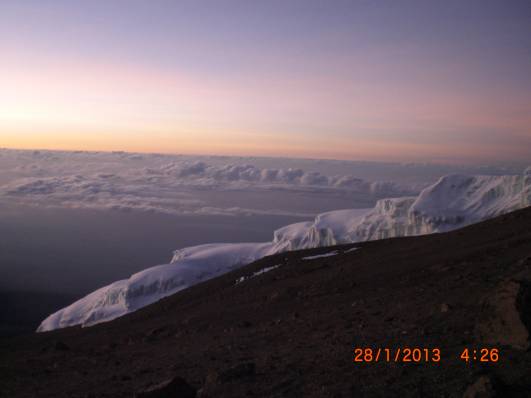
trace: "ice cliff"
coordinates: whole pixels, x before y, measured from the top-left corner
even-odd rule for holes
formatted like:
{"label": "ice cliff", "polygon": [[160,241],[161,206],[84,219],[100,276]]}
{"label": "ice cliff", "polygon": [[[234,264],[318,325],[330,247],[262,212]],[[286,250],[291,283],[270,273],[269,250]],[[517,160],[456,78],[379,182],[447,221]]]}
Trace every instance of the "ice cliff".
{"label": "ice cliff", "polygon": [[208,244],[177,250],[169,264],[152,267],[97,290],[45,319],[37,330],[41,332],[76,325],[88,326],[107,321],[134,311],[171,294],[249,263],[265,256],[286,251],[402,236],[408,236],[448,231],[531,205],[531,167],[521,175],[487,176],[449,175],[441,178],[435,183],[425,189],[416,197],[391,198],[379,200],[373,209],[365,211],[360,215],[359,209],[333,211],[318,215],[313,221],[292,224],[275,231],[272,242],[231,244]]}

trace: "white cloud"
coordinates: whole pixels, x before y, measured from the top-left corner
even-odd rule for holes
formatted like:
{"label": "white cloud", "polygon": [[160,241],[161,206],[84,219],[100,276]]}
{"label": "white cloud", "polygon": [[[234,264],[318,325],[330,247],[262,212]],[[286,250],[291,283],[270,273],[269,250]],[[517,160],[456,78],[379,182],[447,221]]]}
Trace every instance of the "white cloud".
{"label": "white cloud", "polygon": [[[370,201],[383,197],[401,196],[415,193],[420,189],[420,185],[403,185],[391,182],[371,182],[349,175],[326,175],[316,171],[306,171],[299,168],[283,168],[261,167],[243,162],[236,158],[221,158],[142,154],[85,152],[33,151],[0,150],[0,201],[13,201],[30,205],[101,209],[130,210],[171,214],[222,215],[262,214],[293,215],[293,210],[278,205],[271,208],[233,203],[218,203],[201,192],[226,192],[243,193],[273,191],[305,194],[340,195],[356,195]],[[299,215],[308,216],[314,213],[302,211]]]}

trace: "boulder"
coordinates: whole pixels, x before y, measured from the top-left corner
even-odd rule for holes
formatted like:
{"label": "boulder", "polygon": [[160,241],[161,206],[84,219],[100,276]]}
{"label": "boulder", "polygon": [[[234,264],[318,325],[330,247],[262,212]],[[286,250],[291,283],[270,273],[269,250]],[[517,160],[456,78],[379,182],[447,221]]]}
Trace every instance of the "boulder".
{"label": "boulder", "polygon": [[529,322],[529,313],[531,310],[530,301],[531,303],[530,285],[524,281],[509,280],[501,283],[495,291],[484,302],[476,328],[476,338],[480,343],[492,345],[505,345],[517,349],[526,350],[530,347],[528,326],[524,322]]}
{"label": "boulder", "polygon": [[481,376],[472,384],[467,388],[463,395],[463,398],[491,398],[496,396],[495,389],[494,391],[492,380],[487,376]]}
{"label": "boulder", "polygon": [[191,386],[182,378],[177,376],[169,380],[167,380],[138,393],[134,396],[137,398],[196,398],[196,389]]}

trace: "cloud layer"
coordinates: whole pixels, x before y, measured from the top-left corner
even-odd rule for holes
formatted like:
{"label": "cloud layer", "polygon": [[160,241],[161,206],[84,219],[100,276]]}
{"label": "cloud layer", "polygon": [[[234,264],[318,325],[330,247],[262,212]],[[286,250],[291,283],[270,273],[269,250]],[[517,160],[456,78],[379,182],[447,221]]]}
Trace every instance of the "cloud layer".
{"label": "cloud layer", "polygon": [[[268,193],[309,195],[357,197],[369,202],[381,197],[408,195],[418,191],[419,185],[404,185],[391,182],[372,182],[350,175],[328,175],[315,171],[308,171],[298,168],[259,167],[234,158],[197,158],[186,156],[152,155],[122,153],[27,151],[0,150],[0,201],[42,206],[77,208],[108,209],[127,211],[133,210],[181,215],[227,215],[260,214],[295,215],[293,210],[278,204],[274,207],[260,206],[249,203],[246,207],[227,200],[212,199],[212,193],[224,193],[222,198],[243,197],[251,193]],[[302,216],[312,215],[306,212],[298,212]]]}

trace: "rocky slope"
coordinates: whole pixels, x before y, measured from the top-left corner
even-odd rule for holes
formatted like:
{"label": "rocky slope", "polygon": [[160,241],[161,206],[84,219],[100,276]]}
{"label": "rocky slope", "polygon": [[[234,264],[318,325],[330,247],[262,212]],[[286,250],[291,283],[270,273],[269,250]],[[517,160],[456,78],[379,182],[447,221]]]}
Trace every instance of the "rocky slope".
{"label": "rocky slope", "polygon": [[[333,247],[283,253],[263,258],[251,264],[189,288],[121,318],[89,328],[75,327],[0,341],[0,396],[13,397],[244,397],[528,397],[531,390],[530,314],[531,310],[531,207],[451,232],[423,236],[381,240]],[[417,347],[441,350],[440,363],[385,362],[357,363],[353,361],[353,347],[392,348]],[[466,346],[470,349],[499,348],[498,362],[464,361],[459,357]]]}

